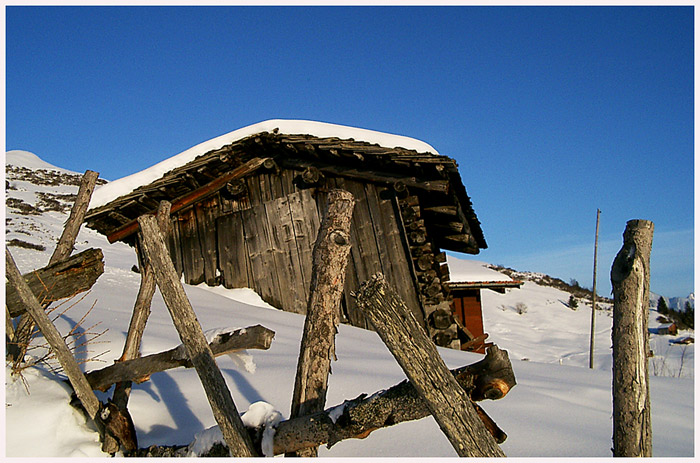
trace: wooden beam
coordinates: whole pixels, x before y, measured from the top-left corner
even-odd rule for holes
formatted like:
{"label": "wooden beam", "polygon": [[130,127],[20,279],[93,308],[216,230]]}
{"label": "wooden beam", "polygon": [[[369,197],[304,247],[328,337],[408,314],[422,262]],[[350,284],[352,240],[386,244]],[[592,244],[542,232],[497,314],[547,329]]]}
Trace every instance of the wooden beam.
{"label": "wooden beam", "polygon": [[469,397],[452,376],[439,355],[435,346],[393,289],[386,282],[380,273],[362,285],[357,295],[357,303],[368,318],[430,410],[436,420],[460,457],[506,457],[480,419]]}
{"label": "wooden beam", "polygon": [[455,216],[458,214],[456,206],[443,205],[437,206],[425,207],[424,210],[426,212],[438,215],[442,215]]}
{"label": "wooden beam", "polygon": [[[184,344],[167,351],[119,362],[101,369],[89,372],[86,376],[92,388],[103,391],[108,389],[116,382],[136,380],[138,382],[146,381],[151,374],[179,367],[192,368],[193,364],[186,354]],[[208,345],[215,357],[246,349],[259,349],[266,350],[270,348],[275,332],[259,325],[248,327],[221,334]]]}
{"label": "wooden beam", "polygon": [[285,159],[281,161],[285,166],[302,170],[314,166],[323,174],[329,174],[333,176],[350,178],[385,184],[393,186],[397,181],[403,182],[404,186],[434,193],[449,193],[449,181],[440,179],[425,179],[398,174],[368,170],[363,170],[351,168],[344,166],[314,164],[306,161],[301,161],[290,159]]}
{"label": "wooden beam", "polygon": [[[256,157],[236,168],[230,172],[212,181],[200,188],[182,196],[172,202],[171,215],[214,193],[225,186],[228,182],[242,177],[256,170],[264,164],[268,158],[260,158]],[[138,230],[138,219],[134,219],[122,226],[107,237],[110,243],[126,238]]]}
{"label": "wooden beam", "polygon": [[435,236],[434,240],[436,245],[441,248],[453,251],[475,254],[479,252],[478,244],[474,237],[470,234],[458,234],[460,235]]}
{"label": "wooden beam", "polygon": [[[90,248],[63,261],[23,275],[32,292],[44,307],[50,303],[89,290],[104,271],[103,252],[99,249]],[[26,310],[14,286],[8,283],[6,285],[6,303],[11,317],[16,317],[23,314]]]}
{"label": "wooden beam", "polygon": [[457,221],[446,221],[442,222],[430,223],[431,228],[441,230],[446,233],[455,234],[462,234],[465,229],[465,224],[461,222]]}
{"label": "wooden beam", "polygon": [[[375,430],[409,421],[420,419],[430,415],[430,410],[411,382],[405,380],[389,388],[370,394],[364,394],[323,411],[283,421],[277,424],[273,442],[273,453],[276,455],[298,451],[302,449],[327,444],[328,448],[343,440],[355,438],[366,438]],[[474,364],[450,370],[451,374],[465,392],[474,400],[483,400],[489,395],[491,400],[500,399],[509,391],[505,388],[498,388],[502,395],[490,392],[495,389],[493,385],[498,382],[512,387],[516,384],[508,354],[496,346],[490,346],[482,360]],[[507,436],[484,411],[474,403],[475,411],[498,443],[504,442]]]}

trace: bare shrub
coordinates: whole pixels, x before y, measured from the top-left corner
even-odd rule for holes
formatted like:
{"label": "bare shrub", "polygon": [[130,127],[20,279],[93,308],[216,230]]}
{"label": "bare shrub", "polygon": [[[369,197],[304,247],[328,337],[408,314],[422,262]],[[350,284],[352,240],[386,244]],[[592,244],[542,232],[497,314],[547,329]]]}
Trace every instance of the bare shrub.
{"label": "bare shrub", "polygon": [[[59,373],[63,370],[58,362],[53,351],[47,342],[40,335],[40,330],[32,325],[32,331],[27,342],[19,346],[21,353],[14,361],[11,369],[12,375],[21,377],[24,370],[43,363],[47,368],[55,373]],[[89,361],[98,361],[108,350],[95,355],[87,350],[89,345],[97,344],[96,340],[108,331],[106,330],[99,332],[93,331],[101,322],[96,323],[86,328],[82,325],[95,306],[97,301],[95,301],[86,312],[75,324],[69,332],[63,336],[64,341],[75,357],[81,356],[83,360],[77,363],[85,363]],[[54,323],[89,295],[89,291],[68,305],[74,298],[70,298],[47,310]]]}
{"label": "bare shrub", "polygon": [[522,315],[523,314],[527,312],[528,308],[526,304],[522,302],[518,302],[515,306],[515,310],[517,313]]}

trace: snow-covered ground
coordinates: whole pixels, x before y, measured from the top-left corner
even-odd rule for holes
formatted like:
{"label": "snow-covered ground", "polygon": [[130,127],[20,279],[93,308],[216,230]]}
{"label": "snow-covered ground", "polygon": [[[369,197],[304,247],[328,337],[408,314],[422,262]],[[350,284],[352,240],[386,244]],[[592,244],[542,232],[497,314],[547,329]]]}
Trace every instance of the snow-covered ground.
{"label": "snow-covered ground", "polygon": [[[567,307],[568,293],[526,281],[521,289],[502,294],[483,290],[484,324],[490,340],[509,352],[518,384],[504,399],[480,403],[509,436],[502,448],[509,457],[610,457],[612,431],[610,313],[605,309],[597,311],[595,369],[588,369],[590,307],[581,303],[576,311]],[[249,351],[256,366],[254,374],[225,355],[217,360],[240,412],[261,401],[270,404],[288,418],[304,317],[271,308],[251,290],[184,286],[204,330],[221,327],[263,325],[277,333],[268,351]],[[68,390],[56,375],[44,367],[24,370],[24,382],[5,373],[6,455],[30,457],[103,456],[96,434],[70,406]],[[140,279],[131,269],[136,262],[133,250],[122,243],[110,244],[94,230],[82,229],[76,244],[77,251],[99,246],[105,254],[105,271],[88,295],[55,320],[58,328],[65,334],[94,306],[80,326],[105,333],[89,346],[89,352],[80,355],[85,371],[107,366],[120,357]],[[190,444],[197,434],[216,425],[203,390],[193,369],[177,369],[153,375],[149,381],[134,386],[129,405],[136,427],[140,446]],[[652,335],[651,344],[657,368],[650,364],[651,382],[654,456],[694,456],[694,347],[671,344],[672,339],[695,334],[684,332],[675,337]],[[337,336],[337,361],[332,364],[327,403],[330,407],[357,396],[390,387],[406,378],[376,333],[342,325]],[[431,417],[375,431],[367,439],[342,441],[330,449],[320,448],[321,457],[455,457],[454,451]],[[17,208],[7,207],[6,239],[46,246],[44,251],[14,246],[9,248],[23,273],[46,265],[68,213],[48,210],[37,215],[22,215]],[[141,350],[144,355],[172,348],[180,342],[162,298],[156,293]],[[55,192],[57,187],[15,180],[8,169],[9,195],[34,205],[40,198],[38,192]],[[477,263],[449,257],[452,280],[469,280],[476,273],[494,272]],[[482,355],[438,348],[450,369],[478,361]],[[6,162],[22,164],[36,159],[18,153],[7,155]],[[650,311],[650,326],[656,326],[656,312]],[[59,188],[74,193],[77,186]],[[112,394],[98,394],[103,401]],[[74,336],[90,339],[90,333]]]}

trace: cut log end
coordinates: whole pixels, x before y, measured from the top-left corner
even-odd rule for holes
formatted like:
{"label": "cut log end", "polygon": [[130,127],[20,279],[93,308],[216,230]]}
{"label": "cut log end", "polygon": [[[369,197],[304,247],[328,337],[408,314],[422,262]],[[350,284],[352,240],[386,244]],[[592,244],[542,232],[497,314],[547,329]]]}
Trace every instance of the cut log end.
{"label": "cut log end", "polygon": [[486,384],[482,392],[483,396],[487,399],[492,400],[496,400],[500,399],[506,395],[510,389],[509,385],[505,381],[501,379],[496,379]]}

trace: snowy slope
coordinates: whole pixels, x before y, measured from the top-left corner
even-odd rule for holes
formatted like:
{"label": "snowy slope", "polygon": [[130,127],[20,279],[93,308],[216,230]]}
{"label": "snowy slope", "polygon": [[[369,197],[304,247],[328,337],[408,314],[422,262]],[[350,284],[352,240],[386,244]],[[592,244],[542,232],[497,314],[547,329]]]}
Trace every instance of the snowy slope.
{"label": "snowy slope", "polygon": [[60,167],[57,167],[43,160],[33,153],[21,150],[12,150],[7,152],[6,153],[6,165],[9,165],[27,168],[36,170],[38,169],[51,170],[60,172],[73,173]]}
{"label": "snowy slope", "polygon": [[[586,369],[590,308],[581,304],[576,312],[567,307],[568,293],[527,282],[521,289],[502,294],[484,290],[484,324],[490,340],[509,351],[518,384],[503,400],[482,402],[483,407],[509,436],[502,448],[508,456],[610,457],[611,425],[610,318],[604,309],[597,314],[596,369]],[[257,368],[251,373],[227,356],[217,360],[240,412],[257,402],[266,401],[288,417],[304,316],[279,311],[265,304],[252,290],[185,286],[203,329],[261,324],[277,332],[269,351],[249,351]],[[62,457],[102,455],[95,435],[68,403],[68,390],[46,368],[25,371],[30,395],[19,380],[6,376],[6,456],[43,456]],[[89,294],[58,318],[55,325],[65,334],[94,306],[81,325],[97,332],[108,330],[81,355],[86,371],[111,364],[121,353],[140,277],[129,269],[137,262],[133,250],[121,243],[111,245],[95,231],[83,228],[78,238],[77,251],[99,246],[105,254],[105,272]],[[197,433],[216,425],[195,371],[179,369],[153,375],[150,381],[134,386],[129,407],[134,419],[141,448],[156,444],[189,444]],[[681,378],[675,377],[679,371],[681,352],[668,342],[672,337],[654,335],[652,348],[668,357],[663,368],[651,380],[654,450],[655,456],[690,456],[694,455],[693,344],[685,348]],[[391,386],[405,379],[401,370],[375,333],[342,325],[337,338],[337,357],[329,383],[328,406]],[[322,446],[320,456],[343,457],[456,456],[453,450],[431,417],[375,431],[367,439],[343,441],[329,450]],[[9,248],[23,273],[46,264],[68,213],[53,211],[24,216],[18,208],[8,208],[8,240],[14,237],[47,247],[44,251],[14,246]],[[180,343],[162,298],[156,294],[141,351],[145,355],[174,347]],[[476,362],[480,355],[439,348],[440,353],[450,368]],[[7,193],[37,198],[48,186],[10,179],[10,169],[7,177],[17,189]],[[450,259],[454,280],[459,268],[481,271],[482,264]],[[521,315],[514,309],[518,302],[528,307]],[[75,335],[89,339],[91,334]]]}

